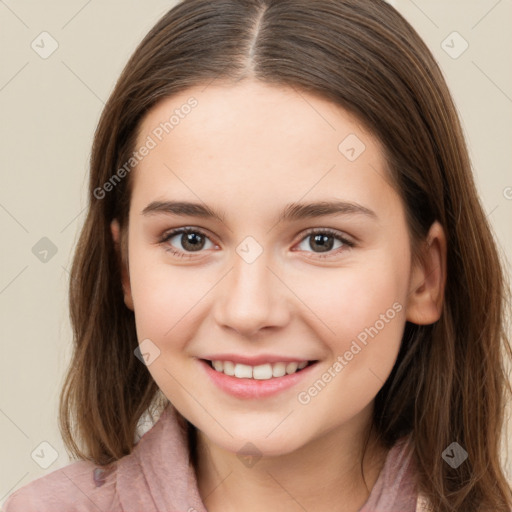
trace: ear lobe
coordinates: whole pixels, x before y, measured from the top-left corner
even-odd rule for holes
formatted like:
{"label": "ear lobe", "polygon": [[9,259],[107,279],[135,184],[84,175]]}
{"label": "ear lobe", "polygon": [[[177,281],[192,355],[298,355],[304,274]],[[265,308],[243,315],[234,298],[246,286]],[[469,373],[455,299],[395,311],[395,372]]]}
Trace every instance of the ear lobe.
{"label": "ear lobe", "polygon": [[131,289],[128,266],[125,260],[121,240],[121,232],[118,220],[114,219],[111,223],[111,232],[118,258],[118,263],[120,266],[122,284],[124,295],[124,300],[125,304],[130,310],[134,311]]}
{"label": "ear lobe", "polygon": [[425,242],[422,257],[414,266],[411,272],[410,285],[406,313],[406,320],[419,325],[427,325],[436,322],[441,316],[446,278],[446,239],[444,231],[440,223],[436,221],[432,224]]}

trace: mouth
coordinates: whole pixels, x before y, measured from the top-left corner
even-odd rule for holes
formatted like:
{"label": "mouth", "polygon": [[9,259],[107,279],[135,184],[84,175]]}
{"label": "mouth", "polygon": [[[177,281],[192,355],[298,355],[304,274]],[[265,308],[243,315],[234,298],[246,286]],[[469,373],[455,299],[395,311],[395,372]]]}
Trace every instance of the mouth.
{"label": "mouth", "polygon": [[205,373],[207,378],[217,389],[237,399],[246,400],[259,400],[279,395],[300,385],[305,386],[304,381],[312,377],[320,361],[294,361],[265,363],[254,366],[228,361],[197,359],[200,367]]}
{"label": "mouth", "polygon": [[307,368],[318,362],[317,360],[309,361],[282,362],[266,363],[254,366],[228,361],[200,359],[216,372],[232,377],[240,379],[263,380],[267,380],[276,379],[302,372]]}

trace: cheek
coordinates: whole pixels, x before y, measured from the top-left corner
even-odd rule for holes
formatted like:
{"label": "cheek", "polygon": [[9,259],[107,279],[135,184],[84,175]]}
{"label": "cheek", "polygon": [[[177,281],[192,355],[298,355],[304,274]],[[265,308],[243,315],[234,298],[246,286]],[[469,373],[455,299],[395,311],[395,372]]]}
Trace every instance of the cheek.
{"label": "cheek", "polygon": [[313,404],[317,407],[329,409],[331,403],[344,403],[344,410],[339,409],[335,416],[355,414],[372,400],[383,385],[393,368],[399,350],[405,324],[405,301],[407,290],[407,258],[397,258],[392,252],[381,252],[357,267],[333,269],[330,279],[313,279],[304,283],[299,292],[302,300],[315,314],[313,328],[328,349],[329,357],[322,369],[320,380],[311,381],[298,398],[301,404]]}
{"label": "cheek", "polygon": [[[319,313],[320,321],[316,320],[317,332],[326,333],[322,340],[329,350],[329,357],[318,374],[300,390],[297,399],[306,412],[316,410],[320,414],[328,413],[324,419],[325,425],[332,426],[352,418],[371,402],[382,387],[392,370],[399,350],[405,323],[405,309],[403,305],[406,289],[402,276],[383,266],[360,272],[353,271],[338,272],[338,277],[316,288],[316,294],[310,294],[311,308]],[[326,298],[323,302],[319,298],[321,294]]]}
{"label": "cheek", "polygon": [[314,272],[309,271],[302,276],[295,275],[293,283],[294,291],[306,307],[315,314],[312,319],[327,338],[332,340],[332,348],[344,351],[346,343],[376,324],[380,330],[384,331],[382,324],[383,320],[387,331],[394,331],[395,335],[401,331],[400,323],[405,321],[398,313],[402,310],[407,288],[406,264],[396,265],[391,257],[382,254],[379,258],[374,258],[375,261],[331,269],[328,277],[325,268]]}
{"label": "cheek", "polygon": [[403,310],[402,302],[403,288],[392,271],[383,269],[379,271],[370,271],[359,279],[355,276],[346,283],[346,293],[339,299],[337,316],[332,315],[336,320],[336,330],[344,335],[343,339],[358,339],[364,344],[370,330],[376,337],[375,329],[379,330],[378,335],[391,341],[400,330],[401,316],[396,314]]}
{"label": "cheek", "polygon": [[[138,248],[135,244],[130,254],[130,281],[135,313],[137,332],[139,339],[150,338],[157,340],[186,338],[185,328],[194,323],[195,314],[199,311],[197,306],[210,287],[206,271],[201,272],[191,267],[176,267],[164,262],[165,253],[157,248]],[[179,329],[180,337],[175,335]]]}
{"label": "cheek", "polygon": [[201,299],[212,285],[195,270],[172,266],[162,261],[162,251],[134,246],[130,256],[130,273],[131,291],[133,297],[137,336],[140,343],[148,339],[152,342],[144,346],[154,355],[148,369],[156,383],[166,396],[180,411],[187,411],[190,407],[190,397],[180,383],[186,383],[196,370],[186,354],[187,344],[195,335],[199,321],[200,305]]}

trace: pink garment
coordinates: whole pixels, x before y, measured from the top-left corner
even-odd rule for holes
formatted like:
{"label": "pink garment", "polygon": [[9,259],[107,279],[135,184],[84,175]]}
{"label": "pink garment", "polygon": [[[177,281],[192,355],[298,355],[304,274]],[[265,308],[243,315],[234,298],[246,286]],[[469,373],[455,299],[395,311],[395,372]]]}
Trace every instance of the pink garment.
{"label": "pink garment", "polygon": [[[194,470],[188,463],[188,447],[185,434],[179,429],[174,408],[169,404],[153,427],[144,434],[131,453],[115,463],[110,471],[106,471],[87,461],[78,461],[56,470],[27,484],[10,495],[4,505],[3,512],[83,512],[87,511],[102,512],[207,512],[199,494]],[[417,495],[413,479],[414,467],[408,437],[403,437],[390,449],[383,467],[367,501],[358,512],[414,512],[426,509]]]}

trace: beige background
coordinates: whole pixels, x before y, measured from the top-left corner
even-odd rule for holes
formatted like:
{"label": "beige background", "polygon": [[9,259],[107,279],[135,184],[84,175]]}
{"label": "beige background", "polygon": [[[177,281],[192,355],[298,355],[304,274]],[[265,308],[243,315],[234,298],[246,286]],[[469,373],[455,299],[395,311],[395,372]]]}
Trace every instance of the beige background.
{"label": "beige background", "polygon": [[[0,222],[2,229],[2,246],[0,266],[1,349],[0,370],[0,504],[14,490],[39,477],[69,463],[57,426],[57,400],[65,368],[70,355],[71,339],[66,300],[68,273],[73,247],[84,216],[87,165],[93,133],[102,108],[125,62],[143,35],[175,3],[170,1],[56,0],[41,2],[0,0],[0,43],[2,64],[0,68],[1,150]],[[442,68],[457,104],[469,144],[477,181],[486,210],[493,225],[503,254],[512,254],[512,179],[511,170],[512,70],[510,62],[512,5],[510,0],[435,1],[419,0],[396,0],[393,4],[413,25],[431,48]],[[46,470],[34,461],[51,461],[53,447],[56,459]],[[52,50],[53,39],[59,44],[57,50],[45,59],[38,55]],[[452,58],[445,49],[454,56],[464,48],[464,39],[470,46],[457,58]],[[44,236],[50,240],[57,251],[53,256],[48,241],[39,242]],[[39,260],[46,254],[31,250],[37,244],[38,251],[48,250],[46,262]],[[39,36],[45,30],[51,36]]]}

